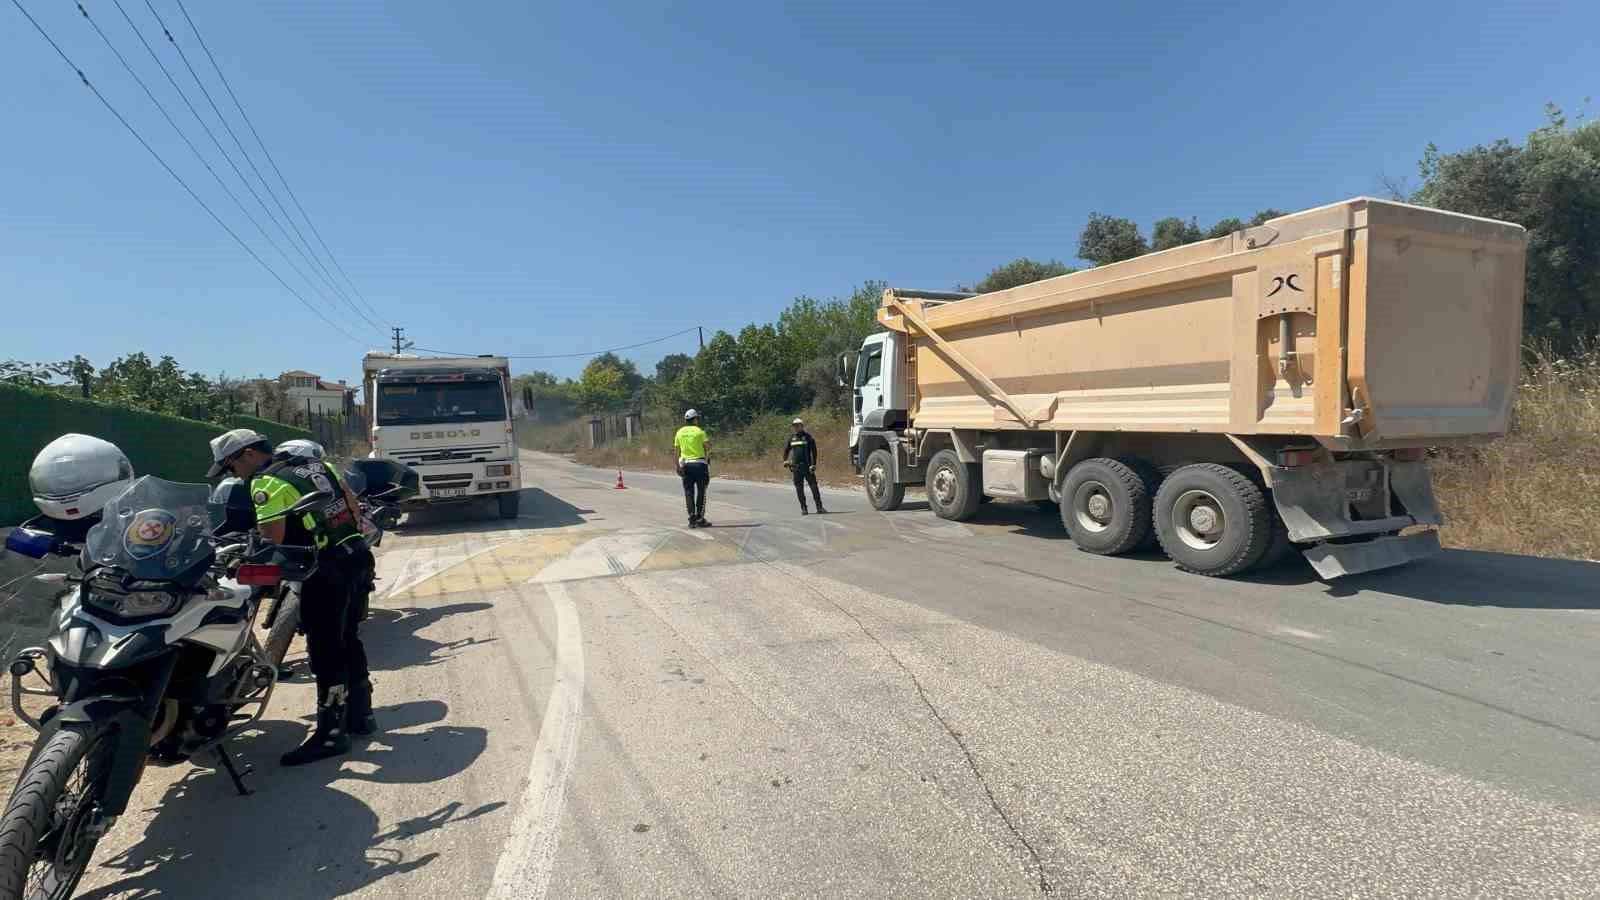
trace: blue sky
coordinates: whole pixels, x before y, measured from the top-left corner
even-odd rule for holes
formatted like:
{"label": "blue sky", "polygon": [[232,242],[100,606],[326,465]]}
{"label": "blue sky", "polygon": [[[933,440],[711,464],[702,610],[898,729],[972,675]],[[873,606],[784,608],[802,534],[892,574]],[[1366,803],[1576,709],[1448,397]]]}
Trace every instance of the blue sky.
{"label": "blue sky", "polygon": [[[1210,221],[1271,206],[1292,210],[1376,191],[1379,173],[1410,176],[1427,141],[1452,149],[1536,128],[1548,99],[1575,110],[1600,84],[1600,4],[1265,4],[1022,4],[706,3],[640,6],[325,2],[187,3],[193,17],[301,202],[367,299],[422,346],[477,353],[563,353],[634,343],[694,325],[732,329],[771,318],[795,295],[836,296],[869,278],[912,287],[949,288],[1016,256],[1071,258],[1085,216],[1096,210],[1150,223],[1168,214]],[[173,355],[188,368],[245,375],[299,368],[352,379],[378,334],[347,311],[341,318],[360,344],[320,324],[218,228],[116,123],[10,4],[0,7],[0,308],[0,358],[59,359],[81,352],[99,365],[131,350]],[[342,308],[313,294],[229,202],[69,2],[21,0],[113,103],[269,264],[332,316]],[[83,3],[261,222],[275,235],[108,0]],[[173,0],[151,0],[204,76],[212,74]],[[633,353],[647,371],[662,353],[693,348],[693,335]],[[211,114],[165,41],[153,42],[205,115]],[[574,375],[582,360],[516,363]],[[141,28],[154,22],[142,0],[121,0]]]}

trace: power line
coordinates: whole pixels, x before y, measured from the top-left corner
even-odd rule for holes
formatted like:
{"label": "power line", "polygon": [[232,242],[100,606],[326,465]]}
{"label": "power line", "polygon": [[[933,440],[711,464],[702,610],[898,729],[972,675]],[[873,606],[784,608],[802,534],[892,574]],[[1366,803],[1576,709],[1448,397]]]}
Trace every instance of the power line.
{"label": "power line", "polygon": [[[81,14],[136,83],[150,100],[188,148],[217,182],[219,186],[241,212],[255,227],[261,235],[296,273],[314,290],[332,302],[316,283],[301,270],[254,216],[250,212],[179,126],[165,107],[101,28],[81,2],[76,4]],[[154,55],[153,49],[145,42],[146,49]],[[143,37],[135,27],[135,31],[143,43]],[[171,82],[171,77],[163,66],[163,71]],[[197,118],[205,128],[204,120],[199,119],[196,112]],[[117,3],[118,8],[121,9],[121,4]],[[193,105],[189,109],[194,112]],[[244,184],[249,187],[247,180]],[[130,18],[129,25],[133,25]],[[172,86],[177,87],[175,81]],[[184,97],[186,104],[188,97]],[[220,143],[217,148],[221,150]],[[183,96],[180,88],[179,93]]]}
{"label": "power line", "polygon": [[269,265],[223,220],[204,201],[104,96],[74,61],[70,58],[18,0],[10,0],[13,4],[101,103],[158,163],[219,226],[287,291],[332,328],[356,343],[363,343],[326,316],[290,285]]}
{"label": "power line", "polygon": [[[212,65],[232,101],[282,185],[326,255],[348,284],[351,290],[374,315],[382,318],[381,313],[366,299],[332,251],[309,216],[282,172],[232,88],[181,0],[177,0],[178,7]],[[285,210],[285,215],[294,224],[292,219]],[[299,233],[298,224],[294,229]]]}
{"label": "power line", "polygon": [[[215,114],[250,168],[290,225],[298,234],[299,230],[270,185],[262,175],[198,73],[150,0],[145,0],[145,4],[165,36],[176,52]],[[334,281],[320,262],[308,254],[309,244],[302,248],[272,211],[218,142],[218,147],[247,188],[282,234],[285,239],[306,262],[313,272],[318,274],[333,291],[355,314],[382,335],[383,329],[345,295],[342,288]],[[302,234],[300,242],[305,243]],[[113,0],[120,5],[121,0]]]}
{"label": "power line", "polygon": [[[561,359],[589,357],[635,349],[666,341],[698,330],[702,326],[693,326],[665,336],[629,345],[602,350],[560,354],[522,355],[507,355],[506,359]],[[477,354],[466,354],[434,349],[415,347],[417,351],[448,356],[473,356]]]}

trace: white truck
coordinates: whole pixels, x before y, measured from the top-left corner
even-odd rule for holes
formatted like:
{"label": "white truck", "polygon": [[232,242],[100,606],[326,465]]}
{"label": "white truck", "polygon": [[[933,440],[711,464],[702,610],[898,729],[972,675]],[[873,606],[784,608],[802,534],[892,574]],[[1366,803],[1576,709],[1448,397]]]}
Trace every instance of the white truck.
{"label": "white truck", "polygon": [[421,491],[411,506],[494,498],[501,518],[516,518],[522,486],[512,416],[509,364],[505,357],[486,355],[471,357],[430,357],[372,352],[363,357],[363,392],[370,424],[371,457],[391,459],[418,472]]}

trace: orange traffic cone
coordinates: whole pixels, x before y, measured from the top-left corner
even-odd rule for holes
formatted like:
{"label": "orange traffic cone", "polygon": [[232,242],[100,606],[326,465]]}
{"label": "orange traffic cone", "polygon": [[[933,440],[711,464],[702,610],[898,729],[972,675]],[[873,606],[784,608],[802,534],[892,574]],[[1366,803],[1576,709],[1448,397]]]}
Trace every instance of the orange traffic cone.
{"label": "orange traffic cone", "polygon": [[614,487],[617,490],[623,490],[627,488],[624,482],[622,470],[619,467],[616,483]]}

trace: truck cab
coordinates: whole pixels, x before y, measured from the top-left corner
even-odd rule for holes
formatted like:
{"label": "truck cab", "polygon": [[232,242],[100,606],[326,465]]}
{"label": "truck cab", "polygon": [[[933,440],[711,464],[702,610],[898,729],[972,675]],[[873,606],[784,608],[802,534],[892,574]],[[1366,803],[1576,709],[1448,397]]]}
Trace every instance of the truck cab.
{"label": "truck cab", "polygon": [[495,358],[446,360],[384,359],[385,365],[366,372],[371,418],[372,457],[393,460],[419,473],[421,492],[413,504],[450,503],[493,497],[502,518],[517,517],[521,484],[506,370]]}
{"label": "truck cab", "polygon": [[851,462],[856,473],[861,474],[864,459],[860,439],[863,431],[897,431],[905,427],[907,414],[906,383],[903,373],[906,358],[903,336],[897,332],[884,331],[868,335],[851,361],[851,355],[841,358],[841,382],[848,375],[852,389],[852,424],[849,436]]}

